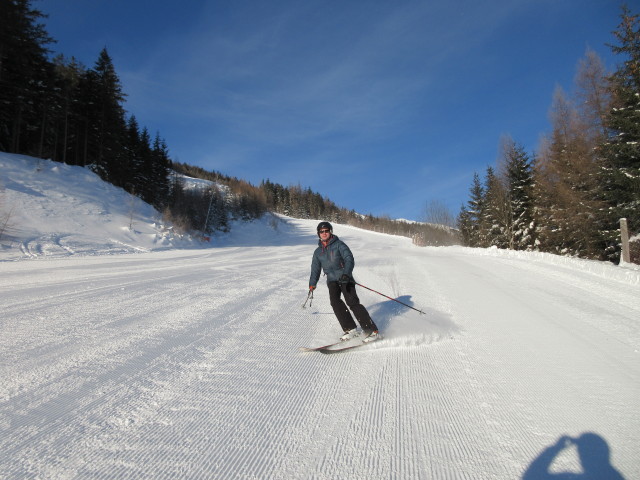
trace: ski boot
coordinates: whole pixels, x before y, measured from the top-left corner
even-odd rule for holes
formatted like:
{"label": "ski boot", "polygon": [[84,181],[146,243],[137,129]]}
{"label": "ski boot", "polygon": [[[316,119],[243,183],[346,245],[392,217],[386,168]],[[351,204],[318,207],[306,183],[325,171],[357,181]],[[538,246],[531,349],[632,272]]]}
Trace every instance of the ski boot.
{"label": "ski boot", "polygon": [[359,334],[356,329],[346,331],[340,338],[340,341],[344,342],[356,337],[360,335]]}
{"label": "ski boot", "polygon": [[367,343],[372,342],[378,340],[379,336],[379,334],[377,330],[375,331],[368,332],[363,340],[363,343]]}

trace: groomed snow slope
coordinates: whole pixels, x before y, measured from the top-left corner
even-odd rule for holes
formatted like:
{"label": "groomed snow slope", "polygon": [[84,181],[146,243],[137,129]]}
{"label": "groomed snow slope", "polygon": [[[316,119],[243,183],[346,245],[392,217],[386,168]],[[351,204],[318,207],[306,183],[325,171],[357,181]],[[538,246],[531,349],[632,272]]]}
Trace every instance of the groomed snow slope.
{"label": "groomed snow slope", "polygon": [[[239,226],[209,249],[169,250],[138,254],[50,257],[0,262],[0,431],[0,478],[30,478],[411,479],[548,479],[548,471],[591,474],[580,478],[640,478],[640,273],[634,270],[544,255],[457,248],[417,248],[406,239],[335,225],[335,233],[348,243],[356,255],[357,281],[426,311],[426,316],[360,288],[360,297],[384,332],[384,341],[337,356],[298,352],[298,347],[326,344],[340,333],[322,284],[311,308],[303,309],[317,222],[283,218],[274,230],[272,220]],[[92,223],[96,238],[100,236],[98,224]]]}

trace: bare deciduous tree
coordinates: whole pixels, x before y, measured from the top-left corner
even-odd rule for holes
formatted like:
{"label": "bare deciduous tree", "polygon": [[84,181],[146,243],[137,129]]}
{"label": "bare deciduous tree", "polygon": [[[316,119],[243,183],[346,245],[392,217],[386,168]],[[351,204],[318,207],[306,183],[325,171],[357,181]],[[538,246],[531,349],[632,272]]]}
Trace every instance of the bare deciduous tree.
{"label": "bare deciduous tree", "polygon": [[[596,213],[599,207],[594,197],[598,164],[595,154],[599,128],[596,110],[583,106],[578,109],[561,88],[557,88],[550,114],[552,125],[552,131],[542,144],[538,158],[537,187],[539,204],[538,211],[542,229],[541,240],[543,249],[581,256],[596,256]],[[595,98],[595,93],[580,89],[581,94],[577,98]],[[594,83],[583,79],[594,76],[591,69],[589,75],[577,77],[582,79],[585,87]],[[589,124],[594,128],[586,128]]]}
{"label": "bare deciduous tree", "polygon": [[424,222],[455,228],[456,221],[454,216],[446,205],[441,200],[433,199],[426,202],[422,217]]}
{"label": "bare deciduous tree", "polygon": [[599,141],[606,136],[606,118],[611,106],[611,98],[608,74],[602,61],[595,51],[587,49],[585,56],[578,64],[578,71],[575,78],[576,92],[576,101],[582,124],[588,130],[594,141]]}

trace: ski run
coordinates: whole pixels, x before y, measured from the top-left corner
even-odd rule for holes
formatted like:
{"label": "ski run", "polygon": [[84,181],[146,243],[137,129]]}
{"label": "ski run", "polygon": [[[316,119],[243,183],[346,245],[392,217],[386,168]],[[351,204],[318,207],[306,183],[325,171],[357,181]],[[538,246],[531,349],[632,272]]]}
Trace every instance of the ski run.
{"label": "ski run", "polygon": [[0,479],[510,479],[640,479],[640,271],[636,268],[542,254],[454,247],[420,249],[406,239],[334,224],[334,231],[355,253],[357,282],[425,311],[425,316],[360,287],[359,296],[382,331],[381,341],[332,356],[299,349],[334,343],[341,333],[328,301],[328,291],[322,278],[310,308],[304,308],[317,221],[271,216],[249,224],[235,223],[232,232],[202,243],[170,233],[153,212],[84,169],[0,153],[0,210],[10,227],[0,240]]}

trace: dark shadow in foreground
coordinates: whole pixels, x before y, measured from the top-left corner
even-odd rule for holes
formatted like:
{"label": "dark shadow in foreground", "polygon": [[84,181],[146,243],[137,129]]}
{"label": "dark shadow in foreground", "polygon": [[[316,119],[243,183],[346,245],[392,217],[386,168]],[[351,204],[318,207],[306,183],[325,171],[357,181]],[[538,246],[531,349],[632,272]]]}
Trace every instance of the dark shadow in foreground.
{"label": "dark shadow in foreground", "polygon": [[[543,450],[540,454],[529,466],[523,475],[522,480],[624,480],[624,477],[610,464],[610,449],[606,441],[600,436],[590,431],[575,438],[563,436],[553,445]],[[564,450],[572,446],[576,445],[583,472],[565,472],[555,473],[550,471],[551,466],[558,455]]]}

